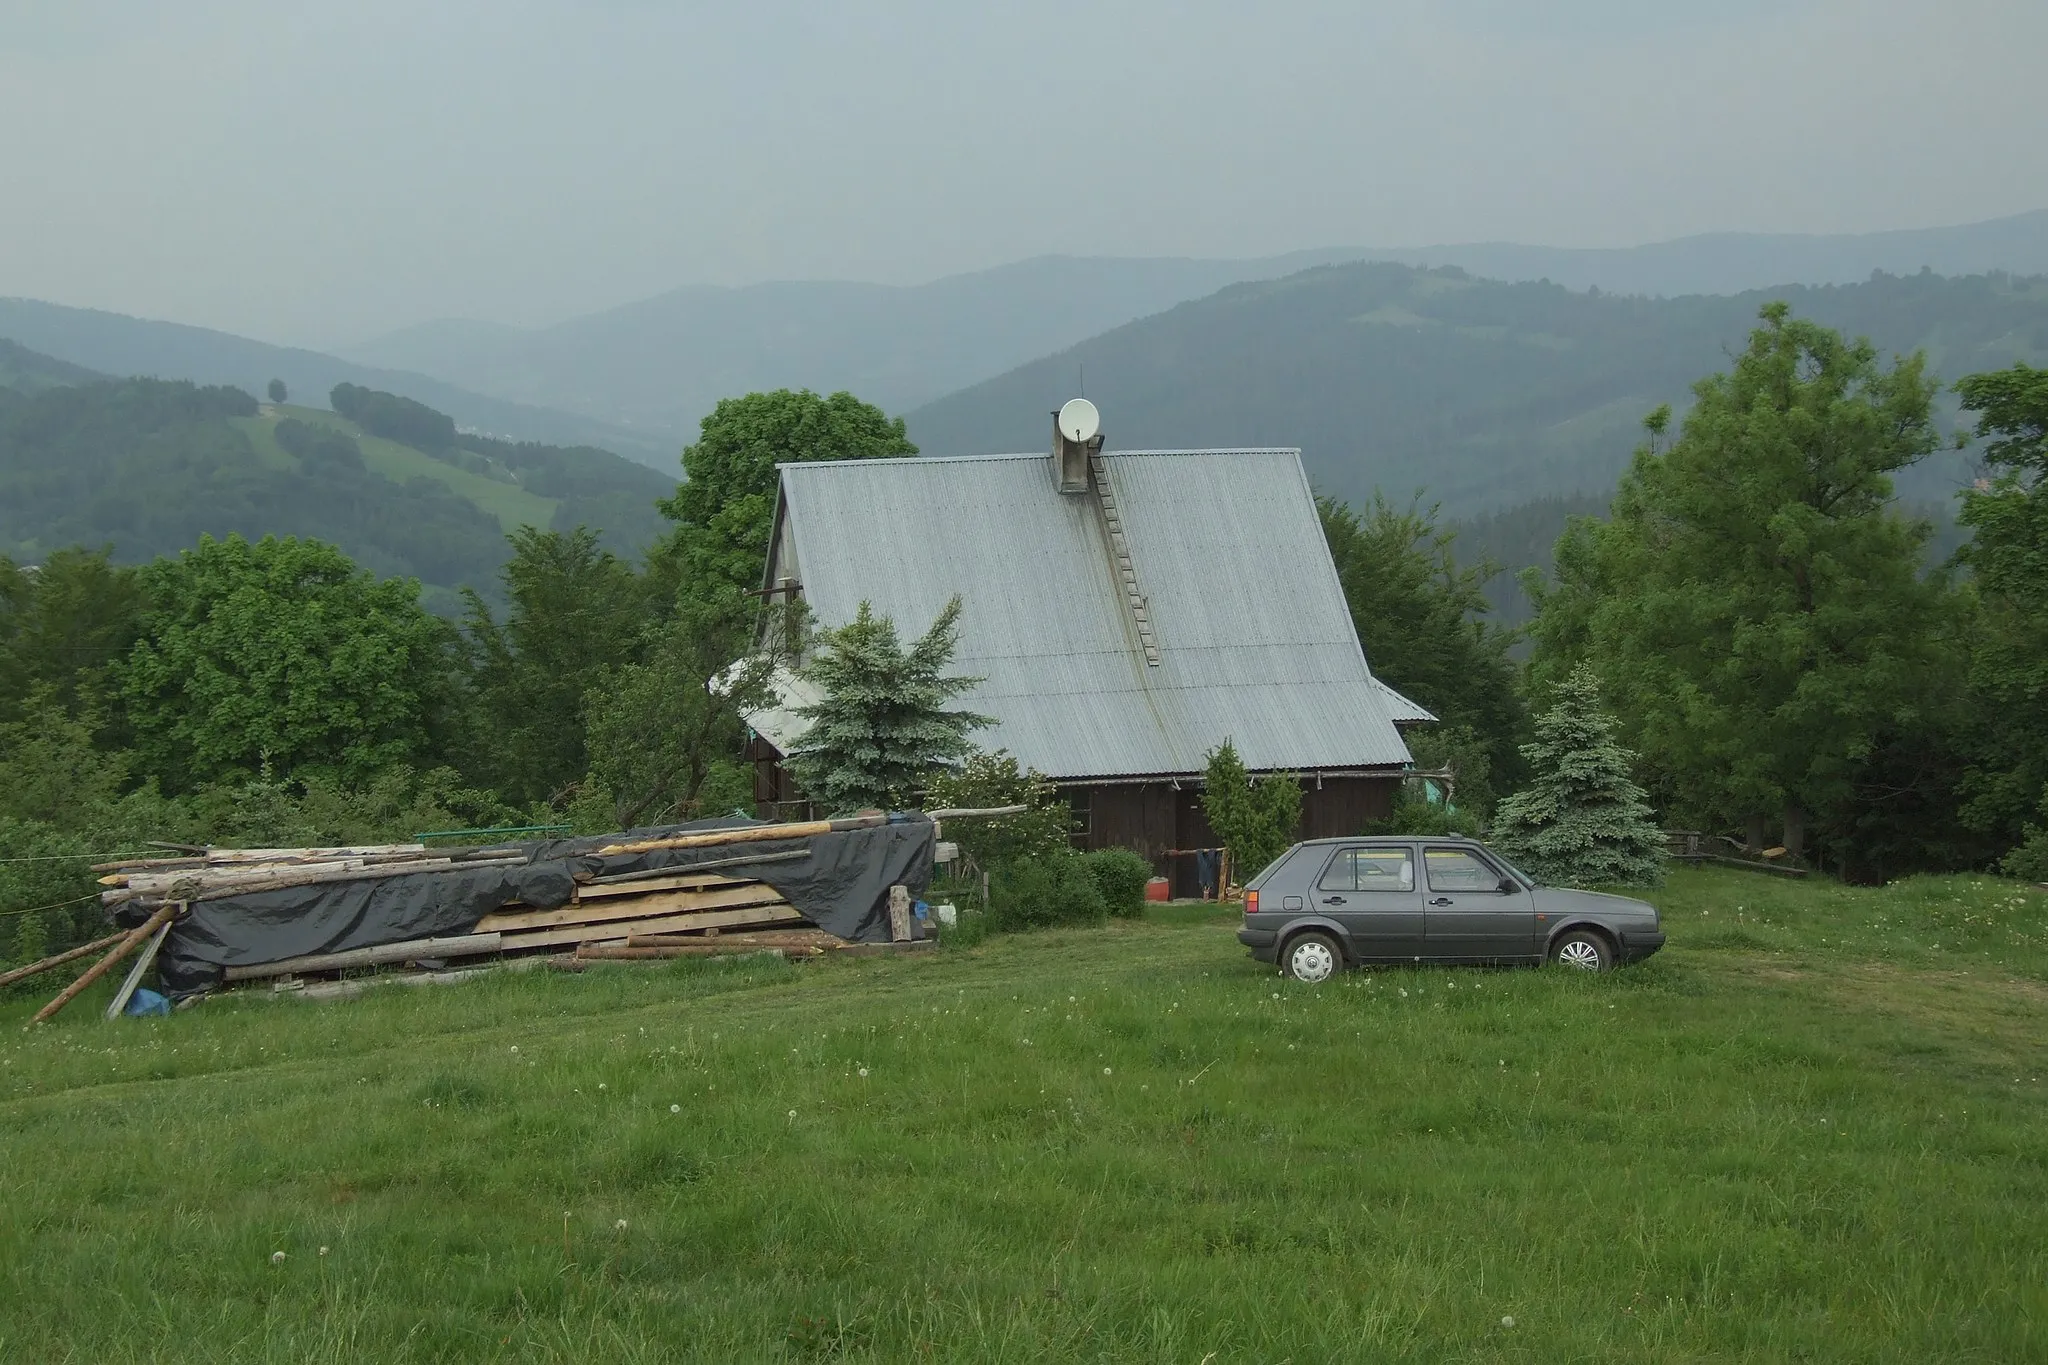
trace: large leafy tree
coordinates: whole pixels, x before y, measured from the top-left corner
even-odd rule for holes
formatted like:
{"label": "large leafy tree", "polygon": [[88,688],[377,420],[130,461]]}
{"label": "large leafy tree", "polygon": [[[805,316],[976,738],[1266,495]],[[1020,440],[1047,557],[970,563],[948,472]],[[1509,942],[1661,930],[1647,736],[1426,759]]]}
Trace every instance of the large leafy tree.
{"label": "large leafy tree", "polygon": [[1517,636],[1487,621],[1490,604],[1482,588],[1495,569],[1489,564],[1459,566],[1453,549],[1454,533],[1439,527],[1435,507],[1398,509],[1377,494],[1362,513],[1328,497],[1318,500],[1323,528],[1357,632],[1374,673],[1439,716],[1445,751],[1477,747],[1485,762],[1471,764],[1471,784],[1460,774],[1461,797],[1484,808],[1490,795],[1488,772],[1512,777],[1519,769],[1518,741],[1525,716],[1517,689],[1517,668],[1508,653]]}
{"label": "large leafy tree", "polygon": [[790,757],[790,770],[809,798],[831,810],[904,805],[940,765],[973,752],[968,732],[994,722],[988,717],[948,706],[980,680],[946,673],[957,644],[961,601],[956,596],[945,606],[924,635],[904,648],[891,618],[874,614],[865,601],[847,626],[822,632],[802,675],[822,693],[822,700],[797,711],[813,723]]}
{"label": "large leafy tree", "polygon": [[281,775],[323,774],[354,784],[394,765],[417,763],[434,749],[434,728],[446,694],[448,629],[422,608],[415,580],[372,578],[332,546],[310,540],[266,538],[255,544],[233,536],[220,542],[207,537],[174,560],[157,560],[139,572],[148,603],[139,639],[117,668],[138,767],[174,791],[271,768]]}
{"label": "large leafy tree", "polygon": [[645,583],[632,567],[599,546],[597,535],[584,527],[563,533],[524,527],[510,536],[513,552],[500,574],[509,609],[502,622],[476,592],[467,590],[468,613],[465,625],[471,692],[467,769],[508,798],[520,802],[547,800],[566,793],[589,769],[584,710],[586,696],[599,681],[641,658],[655,611]]}
{"label": "large leafy tree", "polygon": [[1770,304],[1731,371],[1703,379],[1677,441],[1662,445],[1669,411],[1659,409],[1605,520],[1576,521],[1558,545],[1555,585],[1538,589],[1536,677],[1558,681],[1580,662],[1593,663],[1666,806],[1686,818],[1748,825],[1753,840],[1764,837],[1767,817],[1782,817],[1787,846],[1798,852],[1810,811],[1847,859],[1892,836],[1874,817],[1884,809],[1926,809],[1931,788],[1948,779],[1924,745],[1950,725],[1957,601],[1943,580],[1921,569],[1929,528],[1893,509],[1891,476],[1936,448],[1931,382],[1917,353],[1883,366],[1868,342],[1853,342]]}
{"label": "large leafy tree", "polygon": [[1554,704],[1535,721],[1536,740],[1522,749],[1533,773],[1527,785],[1501,802],[1495,814],[1491,838],[1501,851],[1542,882],[1557,885],[1654,885],[1661,881],[1663,840],[1644,791],[1631,774],[1635,757],[1613,739],[1614,719],[1601,709],[1598,678],[1584,665],[1574,669],[1558,687]]}
{"label": "large leafy tree", "polygon": [[[1963,493],[1959,518],[1974,534],[1959,556],[1972,569],[1983,608],[1970,674],[1984,720],[1984,757],[1970,777],[1972,822],[2009,840],[2023,817],[2034,813],[2048,821],[2048,662],[2048,371],[2021,364],[2005,370],[1968,376],[1956,385],[1965,407],[1977,413],[1976,434],[1983,441],[1988,476]],[[2026,871],[2048,876],[2048,835],[2035,832]]]}
{"label": "large leafy tree", "polygon": [[660,508],[679,525],[664,553],[677,586],[718,582],[747,592],[759,588],[769,542],[779,463],[916,455],[917,448],[907,437],[904,422],[844,391],[824,398],[808,390],[783,390],[723,400],[702,420],[699,439],[681,454],[686,480]]}

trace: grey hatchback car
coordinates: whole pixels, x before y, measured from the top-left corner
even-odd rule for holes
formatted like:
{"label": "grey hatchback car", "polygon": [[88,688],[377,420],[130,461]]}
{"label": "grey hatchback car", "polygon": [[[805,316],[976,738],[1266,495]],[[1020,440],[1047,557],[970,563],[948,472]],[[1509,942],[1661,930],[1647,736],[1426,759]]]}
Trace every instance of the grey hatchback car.
{"label": "grey hatchback car", "polygon": [[1311,984],[1360,963],[1535,963],[1547,960],[1591,972],[1653,955],[1665,942],[1656,908],[1646,902],[1608,894],[1539,886],[1497,854],[1470,839],[1374,836],[1315,840],[1296,844],[1253,879],[1246,889],[1244,921],[1237,937],[1258,961],[1277,964],[1285,975]]}

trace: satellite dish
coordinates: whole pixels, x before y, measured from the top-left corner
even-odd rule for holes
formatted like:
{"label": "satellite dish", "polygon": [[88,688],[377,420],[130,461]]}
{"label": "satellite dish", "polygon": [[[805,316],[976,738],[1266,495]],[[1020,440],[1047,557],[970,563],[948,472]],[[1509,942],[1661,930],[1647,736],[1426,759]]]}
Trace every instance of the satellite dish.
{"label": "satellite dish", "polygon": [[1056,423],[1058,430],[1065,439],[1077,443],[1085,443],[1095,436],[1100,427],[1099,414],[1095,406],[1084,398],[1075,398],[1065,403],[1059,411]]}

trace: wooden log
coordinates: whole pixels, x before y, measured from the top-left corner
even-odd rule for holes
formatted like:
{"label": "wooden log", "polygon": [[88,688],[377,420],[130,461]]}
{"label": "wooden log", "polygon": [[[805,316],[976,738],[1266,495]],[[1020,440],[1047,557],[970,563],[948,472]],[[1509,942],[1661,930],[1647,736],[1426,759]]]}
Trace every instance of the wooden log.
{"label": "wooden log", "polygon": [[807,924],[802,915],[784,904],[752,908],[674,915],[627,923],[608,923],[597,925],[576,925],[523,933],[504,933],[504,948],[508,951],[624,938],[634,933],[685,933],[712,927],[767,927]]}
{"label": "wooden log", "polygon": [[[446,874],[488,867],[525,865],[523,856],[454,864],[442,859],[329,871],[282,872],[256,879],[201,889],[181,900],[200,902],[308,885],[374,880],[420,873]],[[124,894],[116,890],[101,894],[103,902]],[[148,896],[133,896],[145,904],[149,903]]]}
{"label": "wooden log", "polygon": [[599,856],[641,853],[670,849],[680,849],[783,840],[881,826],[887,822],[887,815],[877,813],[831,820],[743,827],[673,836],[663,839],[607,845],[596,850]]}
{"label": "wooden log", "polygon": [[122,939],[127,934],[124,930],[60,953],[46,957],[35,962],[0,974],[0,988],[14,983],[42,973],[109,947]]}
{"label": "wooden log", "polygon": [[764,954],[785,957],[796,955],[817,955],[824,950],[814,948],[732,944],[721,939],[697,944],[643,947],[590,944],[579,947],[578,956],[583,959],[606,960],[647,960],[698,957],[756,955]]}
{"label": "wooden log", "polygon": [[141,981],[157,954],[172,925],[166,921],[137,956],[134,963],[110,1002],[104,1016],[109,1022],[118,1019],[139,986]]}
{"label": "wooden log", "polygon": [[888,893],[889,899],[888,913],[892,940],[899,943],[911,940],[911,913],[909,892],[902,884],[890,886]]}
{"label": "wooden log", "polygon": [[626,885],[633,882],[735,866],[798,860],[809,857],[812,851],[807,849],[697,862],[684,866],[629,872],[594,878],[588,885],[593,886]]}
{"label": "wooden log", "polygon": [[110,951],[41,1009],[31,1020],[32,1024],[44,1023],[90,986],[161,927],[167,924],[180,911],[181,905],[175,902],[159,907],[145,923],[130,931]]}
{"label": "wooden log", "polygon": [[948,808],[924,812],[933,821],[945,819],[997,817],[1024,813],[1030,809],[1027,805],[1019,804],[995,808]]}
{"label": "wooden log", "polygon": [[678,873],[623,883],[600,881],[579,886],[576,893],[579,899],[586,900],[646,895],[658,892],[677,890],[701,890],[706,891],[735,886],[757,886],[761,884],[747,879],[733,878],[714,873]]}
{"label": "wooden log", "polygon": [[824,931],[815,929],[724,932],[713,928],[700,935],[689,935],[629,932],[624,945],[631,947],[654,947],[687,946],[709,942],[762,946],[835,948],[844,945],[844,941]]}
{"label": "wooden log", "polygon": [[311,972],[334,971],[412,961],[474,955],[501,951],[501,936],[494,932],[440,938],[426,938],[330,953],[306,955],[270,963],[226,967],[223,978],[229,982],[260,979]]}
{"label": "wooden log", "polygon": [[778,891],[760,883],[742,883],[699,891],[681,890],[658,892],[649,895],[576,902],[551,910],[500,910],[484,916],[476,927],[479,932],[525,930],[649,917],[658,915],[759,905],[787,905]]}

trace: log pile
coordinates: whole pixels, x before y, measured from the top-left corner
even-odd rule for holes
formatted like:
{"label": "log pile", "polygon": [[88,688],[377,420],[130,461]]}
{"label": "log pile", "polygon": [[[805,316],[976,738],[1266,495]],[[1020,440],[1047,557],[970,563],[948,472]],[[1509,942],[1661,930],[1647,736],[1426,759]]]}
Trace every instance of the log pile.
{"label": "log pile", "polygon": [[[466,933],[385,943],[225,968],[225,982],[273,981],[373,968],[549,953],[569,961],[654,959],[751,953],[804,957],[889,947],[852,944],[818,928],[767,882],[731,874],[731,869],[810,857],[810,845],[776,852],[752,852],[748,846],[768,841],[790,841],[883,824],[886,817],[876,814],[828,821],[696,831],[654,839],[601,845],[598,857],[641,856],[676,850],[706,851],[683,867],[660,867],[603,875],[579,871],[566,903],[542,907],[515,901],[488,911]],[[197,903],[303,886],[353,883],[418,874],[454,874],[529,864],[530,851],[516,847],[432,849],[418,843],[324,848],[193,849],[176,856],[133,859],[98,865],[104,906],[141,922],[137,928],[9,974],[10,980],[56,967],[110,945],[111,950],[35,1017],[41,1022],[149,940],[109,1016],[124,1004],[165,935]],[[909,939],[908,896],[897,885],[889,898],[894,938]]]}

